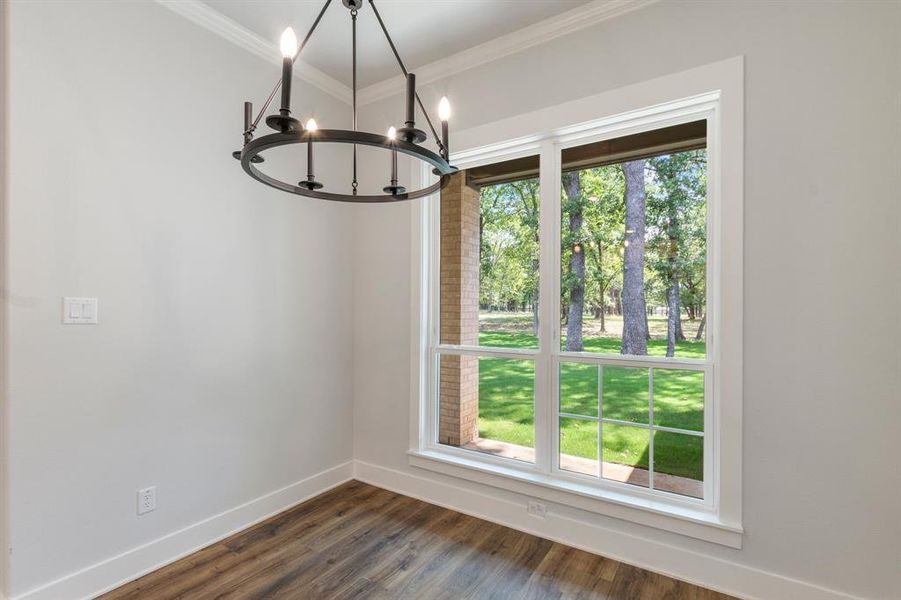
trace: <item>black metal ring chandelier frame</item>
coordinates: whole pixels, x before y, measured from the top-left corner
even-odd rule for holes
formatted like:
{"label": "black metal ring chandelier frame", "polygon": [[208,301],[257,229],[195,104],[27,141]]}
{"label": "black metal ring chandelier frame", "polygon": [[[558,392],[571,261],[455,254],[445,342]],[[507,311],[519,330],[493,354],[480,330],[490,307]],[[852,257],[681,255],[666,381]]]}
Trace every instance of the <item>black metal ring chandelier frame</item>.
{"label": "black metal ring chandelier frame", "polygon": [[[253,134],[283,84],[283,80],[279,79],[261,110],[251,123],[252,105],[246,101],[244,108],[244,145],[242,150],[234,152],[233,156],[239,160],[245,172],[258,181],[280,190],[312,198],[334,201],[369,203],[389,202],[426,197],[438,191],[448,176],[459,170],[448,163],[447,122],[443,123],[443,140],[437,133],[415,88],[415,76],[408,72],[373,1],[368,1],[402,72],[407,79],[407,126],[397,131],[397,140],[386,136],[357,130],[356,17],[365,0],[343,0],[343,4],[350,10],[352,26],[352,130],[328,129],[307,130],[300,127],[298,121],[290,116],[284,106],[278,115],[270,115],[265,121],[278,132],[254,139]],[[313,179],[312,173],[308,174],[308,180],[295,183],[288,183],[263,173],[255,165],[264,162],[263,153],[270,149],[293,144],[308,144],[308,171],[312,170],[312,146],[321,143],[353,144],[352,194],[348,194],[320,191],[323,185]],[[357,144],[381,148],[395,153],[400,152],[430,164],[433,168],[432,172],[440,177],[436,183],[413,192],[397,185],[396,162],[391,175],[391,185],[384,187],[384,194],[357,194]],[[414,98],[425,118],[439,150],[437,153],[418,145],[427,138],[426,133],[416,129],[412,119]],[[293,64],[309,40],[332,0],[326,0],[313,24],[291,60]]]}

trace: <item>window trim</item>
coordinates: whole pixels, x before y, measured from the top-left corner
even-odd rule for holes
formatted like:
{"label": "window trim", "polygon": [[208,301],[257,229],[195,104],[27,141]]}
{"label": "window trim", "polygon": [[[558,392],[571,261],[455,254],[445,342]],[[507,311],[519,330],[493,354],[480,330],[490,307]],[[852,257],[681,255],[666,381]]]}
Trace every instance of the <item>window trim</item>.
{"label": "window trim", "polygon": [[[535,360],[535,465],[438,445],[434,397],[438,304],[437,203],[430,199],[413,205],[412,242],[412,287],[413,325],[412,331],[410,465],[433,471],[542,498],[551,501],[735,547],[741,547],[741,446],[742,144],[741,61],[740,57],[462,132],[456,145],[468,149],[453,155],[461,169],[531,155],[540,154],[542,208],[539,229],[540,239],[540,296],[552,300],[539,304],[539,349],[502,349],[440,345],[440,352],[527,359]],[[549,315],[559,314],[560,256],[560,164],[562,148],[699,119],[708,118],[708,338],[706,359],[654,359],[559,351],[560,323]],[[705,451],[703,501],[608,480],[600,481],[559,469],[557,427],[550,426],[559,419],[559,361],[599,364],[631,364],[635,366],[677,367],[683,365],[705,372]],[[579,116],[606,114],[611,116],[559,127]],[[414,169],[411,175],[424,183],[432,178],[427,169]],[[511,134],[533,131],[537,124],[545,132],[516,136]]]}

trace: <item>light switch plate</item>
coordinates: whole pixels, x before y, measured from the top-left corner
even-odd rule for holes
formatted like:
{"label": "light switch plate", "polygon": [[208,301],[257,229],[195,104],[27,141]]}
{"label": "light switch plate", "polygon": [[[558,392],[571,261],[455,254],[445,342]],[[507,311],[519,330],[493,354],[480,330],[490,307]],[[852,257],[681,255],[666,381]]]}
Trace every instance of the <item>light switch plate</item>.
{"label": "light switch plate", "polygon": [[98,299],[89,297],[64,297],[62,305],[62,324],[98,324]]}

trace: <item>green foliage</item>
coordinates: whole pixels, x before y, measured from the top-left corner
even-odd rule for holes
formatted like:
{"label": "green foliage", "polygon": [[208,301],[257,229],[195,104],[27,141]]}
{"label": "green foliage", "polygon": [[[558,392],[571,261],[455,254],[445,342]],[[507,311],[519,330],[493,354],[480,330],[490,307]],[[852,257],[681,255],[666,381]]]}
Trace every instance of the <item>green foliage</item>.
{"label": "green foliage", "polygon": [[[585,254],[585,308],[596,307],[602,309],[608,305],[607,295],[612,288],[622,286],[622,247],[624,236],[624,208],[623,191],[624,183],[622,171],[619,167],[602,167],[578,171],[580,195],[569,199],[564,189],[561,200],[561,291],[563,305],[567,304],[570,291],[579,283],[574,275],[568,271],[573,250],[577,248]],[[577,231],[571,231],[570,216],[577,211],[582,213],[582,227]]]}
{"label": "green foliage", "polygon": [[[645,290],[649,307],[666,305],[666,295],[671,273],[676,269],[681,285],[682,306],[697,307],[702,313],[705,296],[706,237],[706,151],[697,150],[649,158],[646,175],[647,209]],[[578,171],[581,194],[575,198],[569,198],[564,189],[561,199],[561,298],[563,305],[567,304],[570,292],[578,282],[569,270],[570,258],[575,247],[586,253],[585,290],[585,309],[603,310],[609,306],[613,295],[622,286],[623,250],[625,235],[624,177],[621,165],[615,164]],[[575,211],[582,211],[583,225],[577,232],[570,229],[570,217]]]}
{"label": "green foliage", "polygon": [[[670,272],[677,268],[681,285],[682,305],[703,308],[705,295],[706,243],[706,151],[698,150],[649,158],[646,177],[647,197],[647,217],[646,294],[649,306],[664,306]],[[479,302],[482,307],[493,310],[527,309],[538,295],[537,269],[539,252],[539,180],[534,178],[482,187],[480,223],[481,236],[480,253],[481,277]],[[624,179],[621,165],[615,164],[578,171],[580,194],[572,199],[562,192],[561,235],[561,291],[563,306],[567,305],[569,292],[577,282],[569,271],[570,258],[575,246],[585,253],[585,309],[603,310],[611,306],[616,290],[622,287],[624,228]],[[570,215],[576,211],[582,211],[582,227],[575,231],[570,230]]]}
{"label": "green foliage", "polygon": [[647,295],[661,304],[666,304],[665,294],[670,277],[674,274],[680,282],[682,306],[703,306],[705,294],[706,244],[706,151],[696,150],[649,158],[647,177],[647,264],[652,273],[652,288]]}
{"label": "green foliage", "polygon": [[538,179],[529,179],[515,182],[483,187],[481,191],[480,229],[481,233],[480,254],[480,291],[479,302],[484,307],[494,309],[522,308],[529,304],[537,293],[538,230]]}

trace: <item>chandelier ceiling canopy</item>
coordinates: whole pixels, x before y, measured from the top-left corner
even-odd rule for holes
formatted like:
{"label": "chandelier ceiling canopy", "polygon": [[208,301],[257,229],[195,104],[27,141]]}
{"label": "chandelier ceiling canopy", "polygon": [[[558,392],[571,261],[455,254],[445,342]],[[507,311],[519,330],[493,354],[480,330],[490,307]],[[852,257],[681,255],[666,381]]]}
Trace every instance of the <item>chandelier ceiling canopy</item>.
{"label": "chandelier ceiling canopy", "polygon": [[[365,0],[341,0],[351,16],[352,87],[352,130],[320,129],[314,119],[310,119],[304,124],[291,115],[291,87],[294,63],[309,40],[332,1],[327,0],[300,45],[292,28],[287,28],[281,38],[282,74],[255,119],[251,102],[244,102],[243,149],[233,153],[247,173],[256,180],[281,190],[304,196],[326,200],[354,202],[388,202],[425,197],[437,192],[447,176],[458,170],[449,164],[449,133],[450,103],[443,97],[437,107],[442,130],[439,136],[416,90],[415,75],[407,70],[373,0],[367,0],[406,80],[404,126],[396,130],[393,126],[384,134],[366,132],[357,130],[357,18]],[[324,143],[350,144],[354,147],[351,174],[351,194],[328,192],[324,183],[316,180],[314,170],[314,146]],[[367,195],[358,193],[357,166],[357,145],[373,146],[391,152],[391,169],[382,194]],[[263,153],[271,149],[292,144],[305,144],[307,151],[306,177],[296,182],[283,181],[263,173],[256,165],[264,162]],[[398,183],[397,156],[399,152],[428,163],[439,178],[433,185],[410,192]],[[267,115],[264,123],[276,132],[255,139],[254,135],[261,120],[280,90],[279,112]],[[429,137],[426,132],[416,127],[416,111],[417,105],[437,146],[437,153],[421,145]]]}

